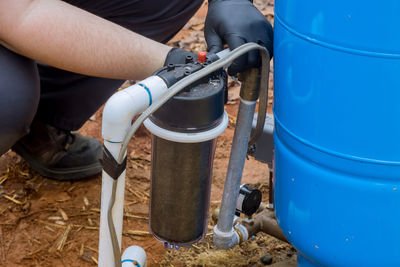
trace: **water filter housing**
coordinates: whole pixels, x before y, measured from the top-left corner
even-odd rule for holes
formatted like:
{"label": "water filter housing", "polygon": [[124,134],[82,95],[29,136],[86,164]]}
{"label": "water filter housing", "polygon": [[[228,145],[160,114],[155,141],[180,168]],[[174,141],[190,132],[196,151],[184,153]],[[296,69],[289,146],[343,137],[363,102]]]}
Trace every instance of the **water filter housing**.
{"label": "water filter housing", "polygon": [[224,103],[226,87],[226,76],[224,72],[220,71],[199,81],[195,84],[183,90],[166,103],[145,122],[145,126],[152,134],[151,192],[150,209],[150,230],[156,238],[171,247],[187,245],[195,242],[202,238],[206,232],[213,161],[216,143],[216,137],[224,131],[228,123],[228,119],[223,107]]}

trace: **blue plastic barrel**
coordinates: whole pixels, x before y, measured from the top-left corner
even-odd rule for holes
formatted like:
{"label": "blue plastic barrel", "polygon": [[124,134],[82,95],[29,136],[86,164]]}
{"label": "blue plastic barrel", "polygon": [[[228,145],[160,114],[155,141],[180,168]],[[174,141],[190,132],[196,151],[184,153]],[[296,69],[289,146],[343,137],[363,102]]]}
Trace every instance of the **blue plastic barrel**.
{"label": "blue plastic barrel", "polygon": [[275,126],[274,138],[275,146],[275,205],[278,222],[288,239],[299,252],[298,262],[300,266],[400,266],[400,0],[371,1],[337,0],[275,0],[275,26],[274,55],[275,95],[274,104]]}

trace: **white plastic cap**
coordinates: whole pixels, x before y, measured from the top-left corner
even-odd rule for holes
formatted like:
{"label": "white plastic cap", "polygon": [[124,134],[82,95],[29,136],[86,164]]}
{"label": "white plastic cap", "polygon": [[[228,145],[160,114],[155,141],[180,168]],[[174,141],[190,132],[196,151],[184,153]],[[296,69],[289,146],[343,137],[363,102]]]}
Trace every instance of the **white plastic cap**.
{"label": "white plastic cap", "polygon": [[147,265],[147,257],[144,249],[139,246],[129,246],[124,252],[121,258],[122,263],[122,267],[146,267]]}

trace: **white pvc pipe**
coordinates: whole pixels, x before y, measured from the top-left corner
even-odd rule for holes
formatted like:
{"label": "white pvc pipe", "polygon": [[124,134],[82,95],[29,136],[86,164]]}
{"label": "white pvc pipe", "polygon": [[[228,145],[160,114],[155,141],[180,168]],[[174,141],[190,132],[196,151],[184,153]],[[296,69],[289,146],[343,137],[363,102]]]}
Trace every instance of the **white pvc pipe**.
{"label": "white pvc pipe", "polygon": [[153,102],[167,91],[167,86],[161,78],[157,76],[152,76],[140,82],[116,93],[109,99],[104,107],[102,124],[102,136],[106,141],[113,142],[122,142],[134,116],[144,111],[150,104],[150,98]]}
{"label": "white pvc pipe", "polygon": [[[102,132],[105,147],[109,150],[113,157],[117,160],[121,149],[123,140],[134,116],[142,112],[155,100],[164,94],[168,89],[164,81],[157,76],[151,76],[141,82],[116,93],[107,102],[103,111]],[[98,265],[102,267],[114,267],[114,256],[107,218],[108,209],[112,192],[112,187],[113,179],[103,170],[102,177],[101,208],[100,221],[99,248],[99,256]],[[126,170],[118,178],[116,195],[113,210],[113,221],[120,248],[121,246],[123,215],[124,194],[125,186],[125,178]]]}
{"label": "white pvc pipe", "polygon": [[[103,169],[102,176],[101,205],[100,222],[99,247],[99,266],[114,267],[114,257],[112,243],[109,231],[108,221],[107,219],[109,203],[111,198],[113,180]],[[118,179],[117,187],[114,204],[112,212],[115,231],[118,239],[119,247],[121,247],[123,213],[124,195],[126,171],[124,171]],[[112,143],[105,141],[104,144],[113,156],[114,158],[118,157],[120,149],[120,143]]]}

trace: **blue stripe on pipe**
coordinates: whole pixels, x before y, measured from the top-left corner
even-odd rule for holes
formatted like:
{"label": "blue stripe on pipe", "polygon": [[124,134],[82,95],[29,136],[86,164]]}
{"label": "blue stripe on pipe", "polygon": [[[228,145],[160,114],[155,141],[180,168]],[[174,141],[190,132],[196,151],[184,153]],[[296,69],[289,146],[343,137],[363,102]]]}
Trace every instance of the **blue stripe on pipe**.
{"label": "blue stripe on pipe", "polygon": [[130,262],[134,264],[138,267],[142,267],[141,266],[139,263],[139,262],[129,259],[126,259],[124,260],[120,263]]}
{"label": "blue stripe on pipe", "polygon": [[149,96],[149,105],[153,104],[152,103],[152,96],[149,88],[145,85],[141,83],[138,83],[138,85],[144,88],[147,92]]}
{"label": "blue stripe on pipe", "polygon": [[110,143],[120,143],[123,141],[112,141],[105,139],[103,140]]}

